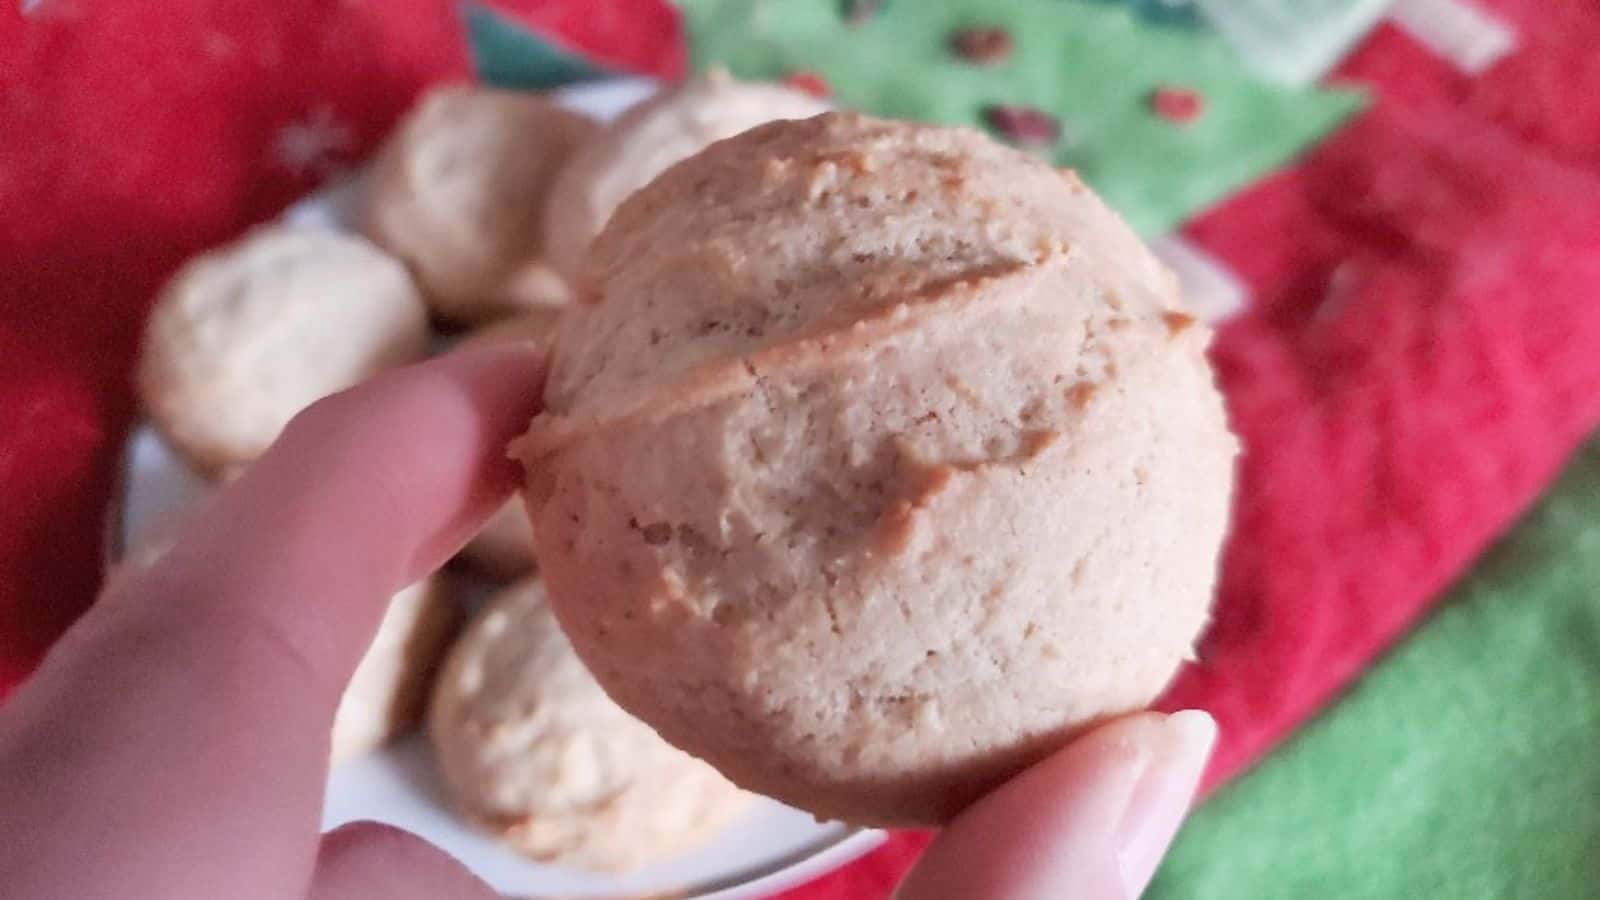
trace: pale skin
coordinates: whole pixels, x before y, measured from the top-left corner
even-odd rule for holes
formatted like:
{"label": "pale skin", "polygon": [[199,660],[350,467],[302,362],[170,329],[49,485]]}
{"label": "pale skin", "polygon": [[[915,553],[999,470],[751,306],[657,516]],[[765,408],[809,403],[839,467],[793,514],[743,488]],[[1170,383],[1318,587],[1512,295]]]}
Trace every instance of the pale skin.
{"label": "pale skin", "polygon": [[[446,561],[514,488],[522,475],[503,450],[534,414],[542,363],[535,353],[516,347],[489,346],[401,370],[312,406],[247,474],[215,493],[156,566],[122,579],[72,628],[0,714],[0,880],[8,896],[38,900],[215,900],[492,898],[493,892],[445,854],[412,835],[374,823],[357,823],[323,835],[319,828],[333,711],[390,594]],[[975,804],[941,833],[896,893],[901,900],[946,898],[1130,900],[1143,891],[1188,807],[1216,729],[1204,713],[1145,714],[1117,720],[1079,739]]]}

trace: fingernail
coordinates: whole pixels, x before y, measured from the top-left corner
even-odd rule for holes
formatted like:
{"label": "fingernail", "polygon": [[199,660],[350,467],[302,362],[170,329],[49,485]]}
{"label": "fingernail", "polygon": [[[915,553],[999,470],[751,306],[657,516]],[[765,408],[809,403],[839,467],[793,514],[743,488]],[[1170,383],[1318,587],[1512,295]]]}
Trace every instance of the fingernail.
{"label": "fingernail", "polygon": [[1208,712],[1189,710],[1166,716],[1152,740],[1151,758],[1133,792],[1120,824],[1118,861],[1127,897],[1138,897],[1152,879],[1189,808],[1217,735],[1217,725]]}

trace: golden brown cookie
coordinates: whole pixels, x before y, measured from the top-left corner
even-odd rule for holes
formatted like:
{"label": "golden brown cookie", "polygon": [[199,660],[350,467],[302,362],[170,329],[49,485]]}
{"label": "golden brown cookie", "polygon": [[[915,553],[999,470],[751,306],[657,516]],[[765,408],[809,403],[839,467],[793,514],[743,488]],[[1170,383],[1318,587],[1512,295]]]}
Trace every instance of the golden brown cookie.
{"label": "golden brown cookie", "polygon": [[537,552],[556,612],[584,660],[618,703],[743,786],[827,817],[884,825],[936,825],[1091,723],[1145,706],[1168,682],[1205,626],[1229,507],[1235,447],[1204,352],[1211,332],[1180,305],[1173,277],[1080,181],[974,132],[837,114],[758,127],[673,167],[619,208],[585,263],[597,296],[569,312],[558,333],[541,414],[515,448],[526,464]]}
{"label": "golden brown cookie", "polygon": [[[331,732],[331,762],[336,764],[371,751],[410,731],[419,723],[432,681],[458,622],[456,600],[447,577],[435,573],[393,595],[378,630],[341,697]],[[125,584],[158,564],[173,545],[169,531],[135,546],[108,571],[101,597],[117,597]]]}

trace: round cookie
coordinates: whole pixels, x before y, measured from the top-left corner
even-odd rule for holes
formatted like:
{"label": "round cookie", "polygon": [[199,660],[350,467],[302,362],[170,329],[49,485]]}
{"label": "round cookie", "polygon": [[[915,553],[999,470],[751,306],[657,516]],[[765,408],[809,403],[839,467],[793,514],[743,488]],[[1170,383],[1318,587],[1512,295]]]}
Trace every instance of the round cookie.
{"label": "round cookie", "polygon": [[420,722],[431,683],[456,627],[457,613],[454,598],[444,577],[435,574],[393,595],[377,632],[342,695],[336,713],[331,738],[331,760],[336,764],[374,750],[409,731]]}
{"label": "round cookie", "polygon": [[557,613],[578,651],[612,697],[679,747],[710,761],[738,784],[826,817],[883,825],[936,825],[1092,723],[1143,707],[1167,684],[1207,621],[1237,453],[1205,355],[1210,331],[1181,306],[1174,280],[1127,227],[1076,178],[973,132],[836,114],[758,127],[675,166],[622,205],[589,253],[595,300],[572,308],[558,332],[541,413],[512,450],[525,461],[538,558]]}
{"label": "round cookie", "polygon": [[463,85],[435,88],[425,95],[385,144],[374,165],[363,228],[374,241],[409,263],[423,287],[431,306],[441,317],[458,322],[483,321],[537,305],[566,302],[567,291],[562,279],[540,261],[539,229],[547,196],[558,169],[595,127],[586,117],[562,109],[538,95]]}
{"label": "round cookie", "polygon": [[626,870],[670,857],[698,845],[736,816],[750,799],[704,763],[678,751],[609,700],[578,659],[547,606],[542,583],[530,577],[500,592],[468,627],[451,652],[434,692],[429,727],[444,780],[465,814],[532,858],[598,870]]}
{"label": "round cookie", "polygon": [[661,93],[631,109],[586,141],[558,177],[545,215],[544,238],[546,259],[569,280],[576,279],[584,251],[622,201],[677,161],[692,155],[710,144],[772,120],[811,117],[831,109],[827,103],[803,92],[773,84],[736,82],[723,71],[714,70]]}
{"label": "round cookie", "polygon": [[[514,496],[500,507],[463,549],[462,554],[475,565],[496,577],[510,579],[531,572],[535,565],[532,544],[532,530],[524,504],[519,496]],[[465,343],[524,341],[547,350],[561,313],[559,306],[527,310],[519,315],[476,330],[467,336]]]}
{"label": "round cookie", "polygon": [[354,385],[381,370],[422,358],[429,338],[425,305],[402,265],[361,238],[320,229],[266,225],[230,245],[193,259],[169,282],[156,301],[144,337],[136,380],[144,406],[165,437],[196,465],[213,474],[249,461],[263,452],[293,416],[319,398]]}

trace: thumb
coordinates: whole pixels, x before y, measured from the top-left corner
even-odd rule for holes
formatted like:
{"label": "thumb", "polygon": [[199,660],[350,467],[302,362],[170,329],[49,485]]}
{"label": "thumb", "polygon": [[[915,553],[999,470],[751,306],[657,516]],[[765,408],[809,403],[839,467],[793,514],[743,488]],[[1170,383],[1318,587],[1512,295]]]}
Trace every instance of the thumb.
{"label": "thumb", "polygon": [[1214,720],[1202,710],[1170,714],[1145,713],[1122,719],[1095,730],[1016,777],[963,812],[934,841],[899,888],[897,900],[1066,898],[1070,900],[1133,900],[1144,890],[1187,812],[1217,733]]}

